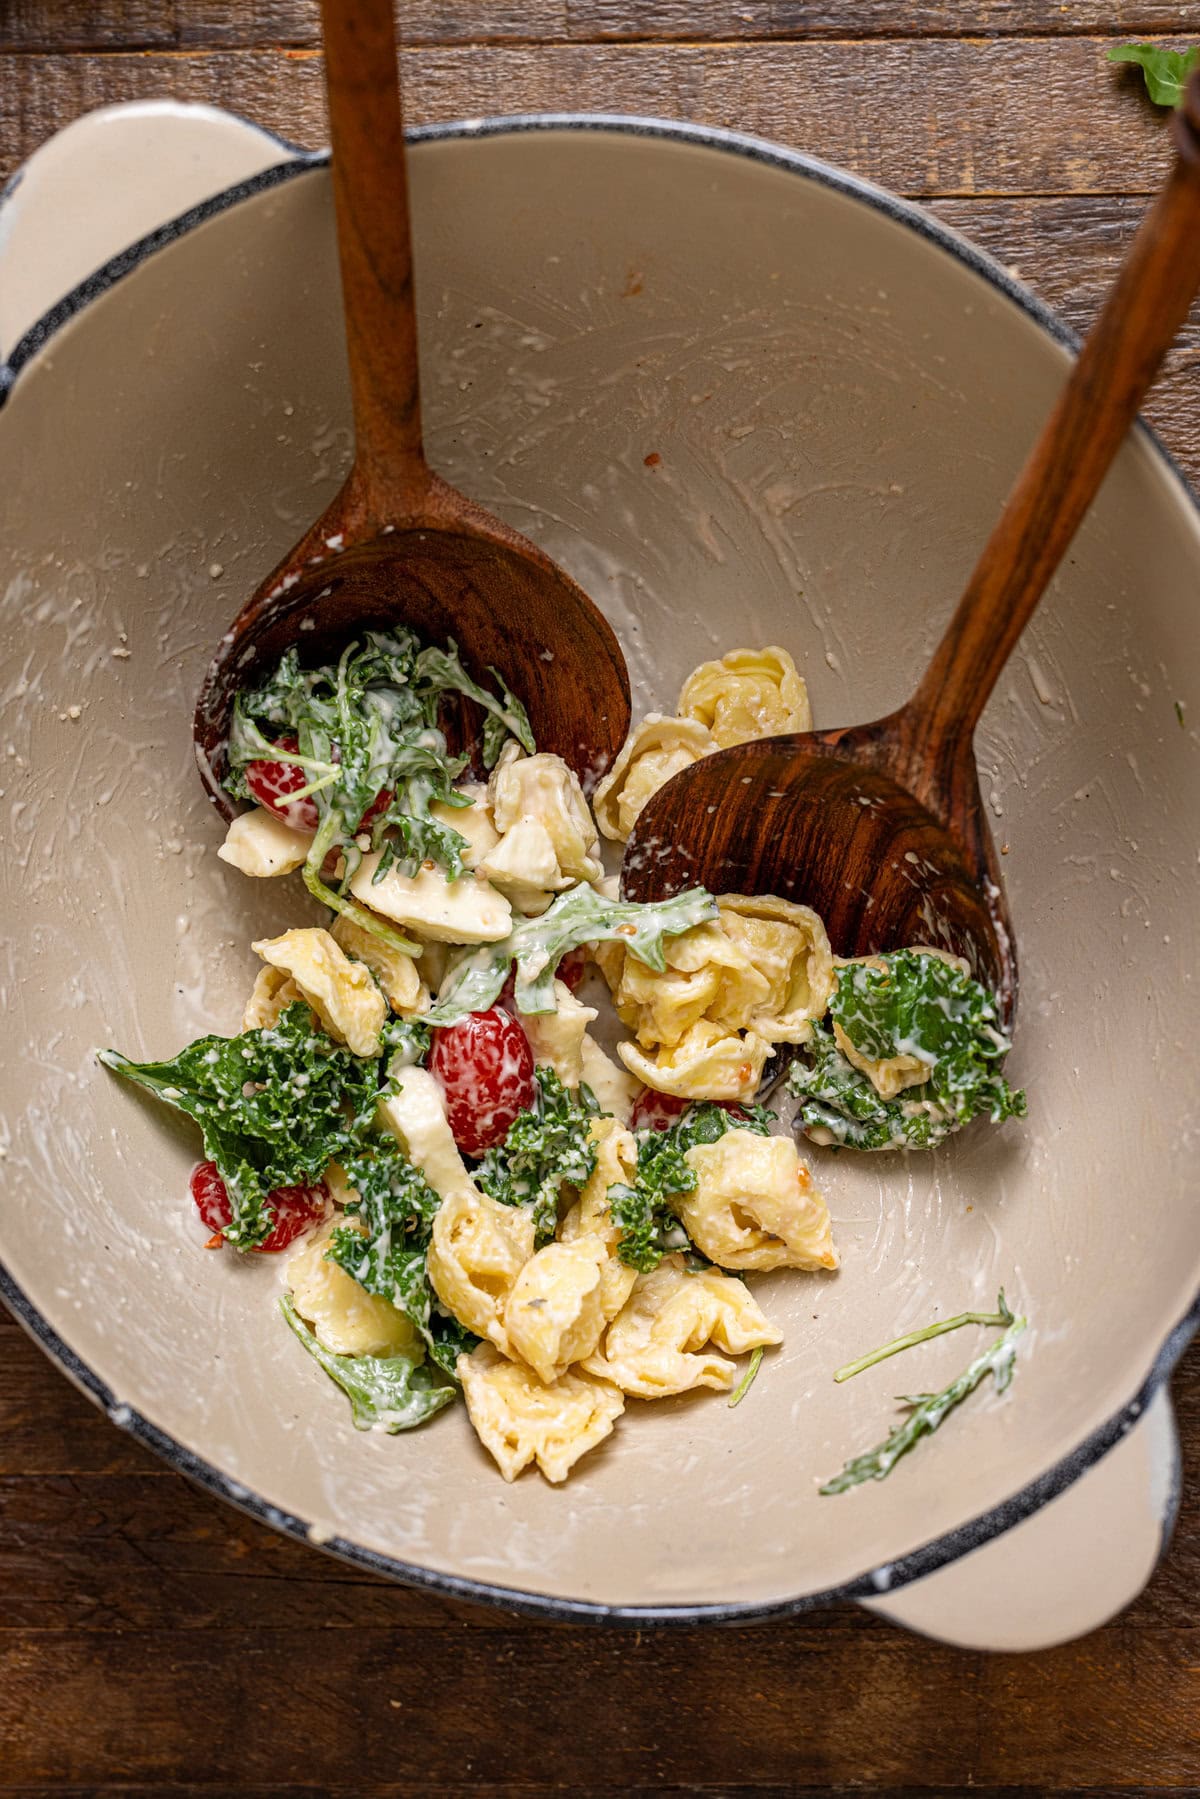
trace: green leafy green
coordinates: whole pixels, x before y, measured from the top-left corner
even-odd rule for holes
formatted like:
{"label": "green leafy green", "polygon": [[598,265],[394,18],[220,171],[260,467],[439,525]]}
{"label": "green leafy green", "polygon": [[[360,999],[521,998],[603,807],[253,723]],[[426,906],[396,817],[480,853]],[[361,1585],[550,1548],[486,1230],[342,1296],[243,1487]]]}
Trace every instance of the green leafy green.
{"label": "green leafy green", "polygon": [[834,1372],[833,1380],[839,1384],[898,1353],[939,1336],[970,1325],[977,1325],[990,1327],[1005,1326],[1013,1322],[1013,1315],[1007,1305],[1004,1289],[1000,1288],[996,1312],[991,1314],[973,1311],[965,1311],[952,1317],[905,1334],[872,1351],[845,1364]]}
{"label": "green leafy green", "polygon": [[442,985],[436,1005],[423,1018],[433,1025],[450,1025],[473,1011],[487,1010],[497,998],[513,965],[516,969],[515,996],[518,1011],[529,1014],[552,1013],[556,1008],[553,987],[555,971],[567,951],[583,943],[602,940],[621,940],[635,957],[660,973],[666,968],[664,940],[718,916],[715,901],[702,889],[693,889],[664,901],[645,905],[608,899],[582,882],[560,894],[542,916],[523,920],[505,939],[467,953],[453,965]]}
{"label": "green leafy green", "polygon": [[1166,107],[1181,106],[1188,75],[1200,65],[1200,44],[1185,50],[1177,50],[1146,43],[1121,45],[1108,50],[1106,59],[1113,63],[1132,63],[1140,66],[1149,96],[1155,104]]}
{"label": "green leafy green", "polygon": [[381,1029],[381,1042],[388,1061],[388,1077],[390,1081],[396,1080],[404,1068],[424,1065],[431,1045],[431,1027],[421,1018],[406,1018],[390,1016]]}
{"label": "green leafy green", "polygon": [[233,1215],[224,1239],[242,1251],[255,1247],[268,1237],[274,1220],[266,1198],[274,1188],[319,1180],[332,1160],[344,1161],[371,1129],[378,1098],[379,1062],[356,1057],[314,1027],[308,1006],[294,1003],[271,1028],[251,1030],[232,1038],[209,1036],[196,1040],[170,1061],[135,1064],[116,1051],[99,1051],[103,1064],[190,1116],[202,1127],[205,1157],[215,1162],[228,1191]]}
{"label": "green leafy green", "polygon": [[502,1144],[485,1152],[474,1173],[478,1186],[491,1197],[509,1206],[531,1206],[538,1247],[552,1238],[557,1227],[559,1198],[564,1184],[581,1187],[595,1170],[597,1157],[589,1126],[601,1108],[585,1083],[576,1098],[548,1065],[535,1068],[535,1098],[532,1107],[517,1115]]}
{"label": "green leafy green", "polygon": [[[294,647],[285,654],[273,676],[263,686],[238,694],[230,732],[228,790],[237,797],[251,798],[244,771],[251,761],[268,760],[301,767],[310,780],[291,800],[311,796],[318,809],[318,827],[304,865],[304,880],[314,896],[401,951],[416,954],[419,947],[348,896],[347,887],[362,861],[361,820],[386,788],[392,798],[369,824],[370,848],[380,851],[376,881],[393,865],[411,876],[427,858],[442,866],[450,880],[462,875],[466,839],[430,810],[436,802],[459,810],[471,802],[453,786],[468,764],[467,756],[452,756],[437,720],[440,697],[450,691],[465,694],[484,709],[483,760],[490,767],[510,734],[532,753],[535,745],[525,710],[496,675],[501,697],[489,693],[466,673],[452,640],[445,649],[423,648],[416,634],[401,627],[391,632],[369,631],[346,647],[336,666],[305,670]],[[331,850],[341,855],[344,868],[335,888],[321,872]],[[285,748],[279,739],[295,738],[298,748]]]}
{"label": "green leafy green", "polygon": [[757,1375],[763,1358],[764,1348],[760,1344],[753,1351],[746,1371],[727,1403],[730,1410],[736,1408],[746,1396]]}
{"label": "green leafy green", "polygon": [[391,1434],[418,1427],[456,1398],[456,1388],[424,1364],[401,1355],[387,1357],[337,1355],[324,1348],[297,1313],[289,1295],[280,1300],[280,1307],[288,1324],[308,1352],[350,1399],[354,1427],[361,1430],[380,1428]]}
{"label": "green leafy green", "polygon": [[332,1234],[326,1256],[368,1292],[386,1299],[409,1318],[426,1343],[432,1361],[453,1376],[458,1355],[473,1348],[477,1340],[443,1309],[428,1279],[427,1258],[433,1220],[443,1201],[393,1139],[380,1137],[342,1162],[348,1182],[359,1198],[346,1206],[346,1216],[357,1223],[340,1225]]}
{"label": "green leafy green", "polygon": [[[980,984],[938,956],[904,949],[877,959],[881,966],[866,962],[842,965],[826,1019],[820,1022],[788,1072],[788,1088],[801,1099],[796,1121],[816,1140],[872,1150],[900,1147],[931,1147],[978,1115],[996,1121],[1026,1113],[1025,1094],[1010,1088],[998,1069],[1011,1044],[1001,1030],[994,1000]],[[857,1053],[874,1062],[908,1054],[927,1065],[928,1079],[887,1101],[841,1051],[832,1030],[836,1023]]]}
{"label": "green leafy green", "polygon": [[[892,1430],[882,1443],[848,1461],[842,1471],[818,1488],[822,1495],[840,1494],[868,1479],[884,1479],[898,1460],[941,1425],[948,1413],[972,1393],[990,1373],[994,1378],[997,1392],[1002,1392],[1010,1385],[1015,1365],[1015,1345],[1028,1322],[1024,1316],[1014,1316],[1001,1297],[1000,1310],[1007,1327],[1002,1335],[941,1392],[899,1396],[898,1403],[908,1408],[908,1416]],[[885,1347],[884,1354],[892,1353],[901,1343]]]}
{"label": "green leafy green", "polygon": [[680,1194],[695,1190],[698,1176],[686,1161],[686,1152],[697,1145],[717,1142],[729,1129],[740,1128],[767,1136],[772,1115],[756,1106],[742,1108],[743,1118],[712,1102],[701,1102],[691,1106],[666,1130],[644,1130],[637,1134],[637,1165],[632,1183],[613,1183],[607,1190],[611,1216],[622,1232],[617,1252],[619,1260],[642,1273],[652,1272],[666,1254],[679,1250],[691,1251],[692,1245],[670,1202]]}

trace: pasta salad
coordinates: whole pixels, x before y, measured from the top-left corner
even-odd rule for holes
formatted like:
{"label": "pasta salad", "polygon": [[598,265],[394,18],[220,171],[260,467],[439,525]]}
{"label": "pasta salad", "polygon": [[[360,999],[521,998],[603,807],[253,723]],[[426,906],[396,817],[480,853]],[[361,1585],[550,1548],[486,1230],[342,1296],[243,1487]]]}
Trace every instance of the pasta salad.
{"label": "pasta salad", "polygon": [[[229,792],[247,802],[217,854],[251,879],[300,875],[326,917],[252,944],[260,964],[236,1035],[204,1037],[161,1064],[101,1052],[105,1064],[193,1118],[204,1138],[190,1193],[214,1249],[285,1257],[282,1315],[305,1349],[349,1398],[354,1426],[399,1433],[458,1400],[507,1481],[532,1464],[554,1483],[612,1433],[627,1404],[705,1388],[740,1395],[764,1350],[782,1340],[747,1278],[780,1267],[823,1278],[839,1266],[828,1207],[798,1146],[801,1140],[868,1151],[931,1146],[978,1115],[996,1122],[1025,1108],[1000,1071],[1008,1047],[991,997],[956,959],[929,946],[842,961],[812,909],[775,896],[687,892],[653,905],[622,902],[601,850],[627,839],[646,801],[680,769],[724,746],[812,727],[806,683],[783,648],[735,649],[690,674],[672,715],[649,713],[635,728],[590,800],[564,760],[538,750],[521,701],[494,675],[477,682],[456,653],[402,630],[366,633],[332,665],[305,669],[291,650],[267,683],[238,696],[230,739]],[[451,752],[446,707],[466,707],[477,728],[467,752]],[[795,1112],[787,1125],[760,1100],[782,1092]]]}

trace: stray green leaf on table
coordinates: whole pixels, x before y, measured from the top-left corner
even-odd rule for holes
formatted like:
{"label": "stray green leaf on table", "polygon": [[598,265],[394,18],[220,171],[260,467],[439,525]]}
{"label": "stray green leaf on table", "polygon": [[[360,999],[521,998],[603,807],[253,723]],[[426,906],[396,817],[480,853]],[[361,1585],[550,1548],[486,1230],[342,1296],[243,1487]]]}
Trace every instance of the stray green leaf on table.
{"label": "stray green leaf on table", "polygon": [[1185,50],[1177,50],[1146,43],[1119,45],[1107,51],[1107,60],[1113,63],[1132,63],[1140,66],[1149,96],[1155,104],[1166,107],[1178,107],[1181,103],[1188,76],[1200,65],[1200,44]]}

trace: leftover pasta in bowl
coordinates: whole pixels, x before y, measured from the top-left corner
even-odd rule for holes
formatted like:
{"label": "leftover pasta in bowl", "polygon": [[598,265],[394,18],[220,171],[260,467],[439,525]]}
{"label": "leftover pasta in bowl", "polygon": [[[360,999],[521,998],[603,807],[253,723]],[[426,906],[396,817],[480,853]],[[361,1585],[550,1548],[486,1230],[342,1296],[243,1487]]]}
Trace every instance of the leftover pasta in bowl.
{"label": "leftover pasta in bowl", "polygon": [[[977,747],[1022,953],[1022,1003],[1009,1060],[956,1059],[935,1092],[904,1019],[958,1016],[976,1050],[991,1027],[959,971],[926,955],[842,968],[816,920],[768,895],[714,894],[646,960],[602,913],[606,867],[656,782],[740,732],[885,714],[905,693],[1061,380],[1066,352],[1050,319],[986,260],[924,216],[799,157],[685,130],[547,122],[439,132],[412,149],[429,451],[434,466],[546,546],[608,613],[624,644],[636,693],[632,742],[579,801],[568,777],[525,746],[453,778],[470,805],[430,800],[434,825],[465,840],[472,906],[456,906],[438,865],[407,872],[367,828],[357,867],[306,869],[314,833],[249,811],[229,844],[191,769],[190,712],[212,643],[346,467],[350,430],[325,165],[297,157],[104,270],[10,356],[0,416],[0,477],[15,527],[1,547],[7,1036],[0,1251],[10,1303],[119,1423],[258,1516],[397,1577],[578,1616],[747,1617],[899,1585],[980,1545],[1087,1471],[1161,1386],[1191,1324],[1200,1248],[1190,1190],[1196,1089],[1193,1048],[1197,512],[1150,437],[1134,433],[986,715]],[[240,1040],[337,1101],[338,1156],[319,1133],[256,1165],[270,1186],[197,1176],[197,1124],[97,1067],[95,1050],[115,1046],[139,1068],[206,1038]],[[435,1058],[400,1027],[443,1006],[456,982],[467,1014],[505,1013],[528,1047],[499,1046],[518,1111],[453,1121]],[[395,1297],[370,1290],[390,1209],[428,1210],[429,1334],[464,1332],[460,1387]],[[545,946],[565,920],[589,949],[582,980]],[[552,1135],[576,1175],[543,1194],[538,1137]],[[1027,1115],[951,1131],[968,1088],[978,1100]],[[270,1139],[271,1082],[241,1100]],[[881,1364],[870,1354],[935,1325],[939,1332]]]}

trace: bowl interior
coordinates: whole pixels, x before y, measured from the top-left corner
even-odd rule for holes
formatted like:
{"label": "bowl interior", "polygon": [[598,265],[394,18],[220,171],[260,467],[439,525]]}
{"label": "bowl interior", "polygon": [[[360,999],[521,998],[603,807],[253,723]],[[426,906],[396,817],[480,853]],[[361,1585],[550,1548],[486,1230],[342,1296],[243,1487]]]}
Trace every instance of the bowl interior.
{"label": "bowl interior", "polygon": [[[244,598],[328,499],[347,465],[351,442],[327,173],[316,169],[221,213],[158,253],[85,308],[21,374],[0,418],[2,656],[6,1058],[0,1259],[45,1319],[123,1402],[272,1506],[399,1562],[485,1584],[612,1605],[767,1604],[841,1584],[985,1513],[1070,1451],[1133,1394],[1196,1288],[1200,1219],[1187,1191],[1196,1121],[1194,1049],[1196,734],[1174,701],[1200,694],[1194,621],[1200,533],[1185,493],[1145,437],[1130,440],[988,711],[978,747],[1020,942],[1023,992],[1011,1074],[1029,1089],[1028,1121],[969,1132],[932,1157],[811,1155],[835,1218],[841,1273],[760,1277],[758,1294],[787,1335],[736,1412],[712,1395],[628,1408],[613,1439],[557,1491],[532,1474],[505,1488],[457,1410],[406,1438],[353,1433],[344,1400],[299,1350],[272,1303],[281,1277],[269,1261],[205,1253],[184,1196],[194,1134],[97,1068],[94,1046],[165,1056],[204,1030],[234,1031],[254,972],[251,938],[313,916],[294,883],[247,883],[214,857],[222,832],[191,766],[190,711],[211,649]],[[749,156],[629,133],[560,131],[422,142],[412,154],[428,447],[434,467],[543,545],[589,591],[619,630],[641,708],[669,710],[691,665],[740,643],[784,643],[807,675],[819,726],[877,716],[907,695],[1065,370],[1065,353],[1036,321],[945,245],[852,193]],[[933,1316],[992,1301],[1001,1283],[1031,1321],[1009,1395],[982,1394],[883,1483],[820,1499],[817,1482],[888,1430],[894,1391],[941,1385],[978,1346],[957,1335],[839,1388],[829,1378],[841,1361]]]}

